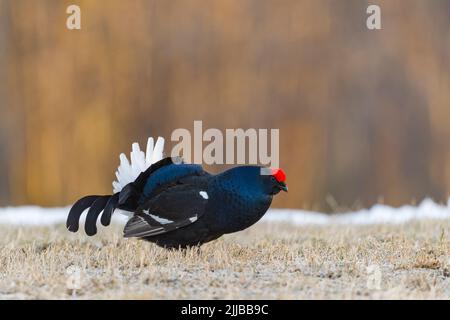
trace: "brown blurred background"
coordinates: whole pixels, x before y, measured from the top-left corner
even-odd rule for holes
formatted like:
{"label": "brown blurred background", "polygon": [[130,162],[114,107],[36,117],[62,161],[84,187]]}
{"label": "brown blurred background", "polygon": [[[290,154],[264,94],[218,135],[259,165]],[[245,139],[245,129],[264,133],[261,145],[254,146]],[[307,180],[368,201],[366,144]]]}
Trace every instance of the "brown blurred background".
{"label": "brown blurred background", "polygon": [[[203,128],[280,128],[280,164],[287,173],[290,193],[277,198],[275,205],[328,211],[369,205],[381,201],[394,205],[419,201],[428,195],[441,202],[447,198],[450,188],[450,0],[339,1],[331,0],[215,0],[83,0],[0,0],[0,205],[18,204],[64,205],[87,193],[109,193],[120,151],[129,151],[132,141],[146,142],[146,137],[161,135],[169,139],[173,128],[192,128],[194,120],[203,120]],[[369,4],[379,4],[382,10],[382,31],[369,31],[366,27],[366,9]],[[71,4],[80,5],[82,12],[82,31],[71,31],[66,28],[66,7]]]}

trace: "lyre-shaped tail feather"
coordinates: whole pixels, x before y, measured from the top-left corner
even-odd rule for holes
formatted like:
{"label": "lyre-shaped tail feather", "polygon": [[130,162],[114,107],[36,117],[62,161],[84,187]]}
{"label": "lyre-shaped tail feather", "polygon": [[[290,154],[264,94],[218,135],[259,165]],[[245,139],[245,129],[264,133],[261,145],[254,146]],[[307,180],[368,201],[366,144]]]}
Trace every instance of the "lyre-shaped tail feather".
{"label": "lyre-shaped tail feather", "polygon": [[112,213],[117,209],[120,204],[121,198],[127,195],[131,191],[127,189],[123,190],[130,183],[135,181],[140,174],[148,169],[153,164],[157,162],[163,158],[164,138],[158,137],[155,145],[154,139],[150,137],[147,144],[146,152],[141,151],[138,143],[133,143],[129,161],[124,153],[120,155],[120,164],[116,173],[117,181],[113,181],[113,188],[114,194],[101,196],[99,195],[87,196],[77,201],[72,207],[68,215],[66,225],[70,232],[77,232],[79,228],[79,221],[84,211],[88,210],[85,223],[85,231],[90,236],[97,234],[97,220],[101,213],[101,223],[105,226],[110,225]]}

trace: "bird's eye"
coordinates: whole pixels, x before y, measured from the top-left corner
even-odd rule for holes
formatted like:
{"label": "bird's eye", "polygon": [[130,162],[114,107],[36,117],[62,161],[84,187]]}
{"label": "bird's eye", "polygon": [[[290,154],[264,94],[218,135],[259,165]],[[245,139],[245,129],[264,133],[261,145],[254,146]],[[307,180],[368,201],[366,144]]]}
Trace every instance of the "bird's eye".
{"label": "bird's eye", "polygon": [[271,178],[272,182],[276,182],[276,178],[273,176],[271,176]]}

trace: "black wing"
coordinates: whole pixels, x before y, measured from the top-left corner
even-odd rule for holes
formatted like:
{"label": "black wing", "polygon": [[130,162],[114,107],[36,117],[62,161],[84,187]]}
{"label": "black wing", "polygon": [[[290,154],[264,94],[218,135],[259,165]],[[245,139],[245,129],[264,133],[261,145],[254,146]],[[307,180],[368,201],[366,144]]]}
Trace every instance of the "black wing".
{"label": "black wing", "polygon": [[127,223],[124,230],[124,237],[146,237],[153,236],[169,232],[186,226],[194,223],[203,216],[208,199],[208,195],[204,185],[196,186],[188,184],[189,185],[176,185],[167,189],[151,199],[139,208],[133,217]]}

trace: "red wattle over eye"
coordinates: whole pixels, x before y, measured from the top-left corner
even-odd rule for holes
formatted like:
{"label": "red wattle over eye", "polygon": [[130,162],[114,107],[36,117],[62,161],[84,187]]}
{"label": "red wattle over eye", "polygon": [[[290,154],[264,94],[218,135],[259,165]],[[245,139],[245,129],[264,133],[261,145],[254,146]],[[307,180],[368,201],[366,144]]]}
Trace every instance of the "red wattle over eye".
{"label": "red wattle over eye", "polygon": [[286,176],[282,169],[272,169],[272,176],[274,176],[278,182],[284,182],[286,180]]}

